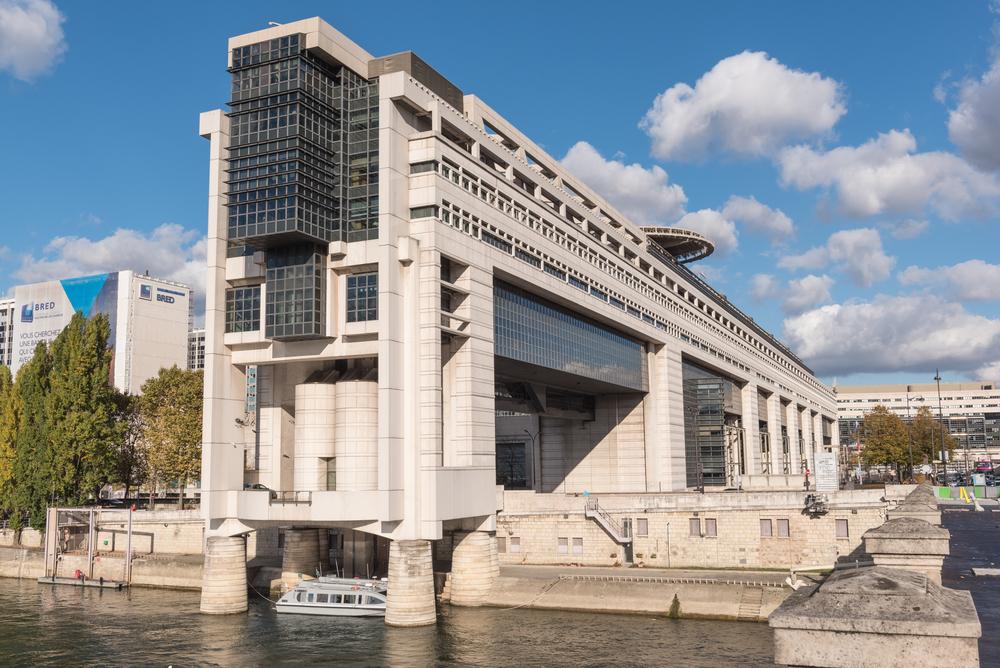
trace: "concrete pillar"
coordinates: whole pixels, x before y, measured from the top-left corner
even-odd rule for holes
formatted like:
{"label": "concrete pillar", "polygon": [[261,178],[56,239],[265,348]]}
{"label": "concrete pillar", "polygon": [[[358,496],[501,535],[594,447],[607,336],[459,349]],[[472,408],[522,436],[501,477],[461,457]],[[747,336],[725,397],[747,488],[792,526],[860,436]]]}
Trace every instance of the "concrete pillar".
{"label": "concrete pillar", "polygon": [[769,438],[770,457],[767,469],[767,474],[773,474],[781,472],[781,426],[783,421],[782,416],[782,407],[779,395],[775,392],[768,397],[767,402],[768,411],[767,416]]}
{"label": "concrete pillar", "polygon": [[435,594],[430,540],[400,540],[391,542],[390,550],[388,576],[389,583],[385,623],[390,626],[422,626],[436,624]]}
{"label": "concrete pillar", "polygon": [[302,574],[313,576],[320,561],[318,530],[311,528],[294,528],[285,530],[284,547],[282,557],[282,574]]}
{"label": "concrete pillar", "polygon": [[378,488],[378,383],[373,380],[341,380],[336,385],[336,489],[347,491],[370,491]]}
{"label": "concrete pillar", "polygon": [[205,551],[200,608],[201,612],[207,614],[229,614],[245,612],[248,606],[247,598],[246,544],[243,536],[226,537],[222,536],[212,536],[207,539]]}
{"label": "concrete pillar", "polygon": [[933,526],[925,521],[910,517],[904,517],[889,520],[880,526],[869,530],[863,536],[864,549],[872,558],[875,565],[906,570],[925,574],[930,581],[940,585],[943,561],[950,553],[950,532],[944,528]]}
{"label": "concrete pillar", "polygon": [[455,545],[452,559],[451,582],[451,605],[473,607],[480,606],[489,593],[493,580],[493,558],[491,553],[494,543],[490,535],[483,531],[474,531],[470,532],[454,532]]}
{"label": "concrete pillar", "polygon": [[760,448],[759,423],[760,418],[759,411],[759,393],[757,383],[747,382],[741,391],[742,416],[741,421],[744,431],[744,453],[745,457],[744,468],[748,476],[759,470]]}
{"label": "concrete pillar", "polygon": [[492,581],[495,582],[499,578],[500,572],[500,567],[498,553],[498,543],[496,535],[492,534],[490,540],[490,553],[492,576]]}
{"label": "concrete pillar", "polygon": [[335,398],[338,386],[330,383],[303,383],[295,386],[294,469],[294,489],[314,491],[327,489],[328,470],[327,461],[335,455],[334,432],[335,409],[336,403]]}

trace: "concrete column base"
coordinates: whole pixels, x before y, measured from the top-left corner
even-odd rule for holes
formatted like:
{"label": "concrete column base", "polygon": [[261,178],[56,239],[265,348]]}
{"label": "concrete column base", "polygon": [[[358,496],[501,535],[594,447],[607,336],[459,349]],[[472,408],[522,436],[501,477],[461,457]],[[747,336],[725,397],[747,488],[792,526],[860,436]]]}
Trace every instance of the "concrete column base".
{"label": "concrete column base", "polygon": [[311,528],[293,528],[285,530],[285,537],[282,558],[282,576],[284,580],[297,579],[299,574],[313,577],[320,562],[318,530]]}
{"label": "concrete column base", "polygon": [[488,596],[494,580],[494,564],[495,544],[489,533],[481,531],[455,532],[454,537],[455,545],[452,560],[450,601],[452,605],[474,607],[482,605],[484,599]]}
{"label": "concrete column base", "polygon": [[436,624],[436,614],[431,545],[430,541],[423,540],[392,541],[390,546],[388,576],[388,590],[385,623],[390,626],[410,627]]}
{"label": "concrete column base", "polygon": [[885,554],[873,554],[872,558],[874,565],[906,570],[923,574],[932,582],[941,586],[941,573],[943,565],[944,557],[933,555],[907,555]]}
{"label": "concrete column base", "polygon": [[499,577],[500,572],[500,568],[498,552],[498,544],[496,534],[490,536],[490,553],[492,576],[492,582],[496,582]]}
{"label": "concrete column base", "polygon": [[200,608],[201,612],[207,614],[231,614],[245,612],[248,608],[247,590],[246,547],[245,538],[241,536],[230,537],[214,536],[207,539],[205,550]]}

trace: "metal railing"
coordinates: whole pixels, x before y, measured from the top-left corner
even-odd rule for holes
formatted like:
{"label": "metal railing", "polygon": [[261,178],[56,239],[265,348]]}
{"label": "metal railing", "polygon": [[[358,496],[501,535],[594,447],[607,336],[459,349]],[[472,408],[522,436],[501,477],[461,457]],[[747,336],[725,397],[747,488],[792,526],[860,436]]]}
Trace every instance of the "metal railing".
{"label": "metal railing", "polygon": [[585,516],[595,519],[620,543],[631,542],[631,537],[627,535],[621,523],[599,506],[598,499],[594,497],[589,497],[586,502],[585,511]]}
{"label": "metal railing", "polygon": [[270,504],[311,505],[311,491],[272,491],[270,493]]}

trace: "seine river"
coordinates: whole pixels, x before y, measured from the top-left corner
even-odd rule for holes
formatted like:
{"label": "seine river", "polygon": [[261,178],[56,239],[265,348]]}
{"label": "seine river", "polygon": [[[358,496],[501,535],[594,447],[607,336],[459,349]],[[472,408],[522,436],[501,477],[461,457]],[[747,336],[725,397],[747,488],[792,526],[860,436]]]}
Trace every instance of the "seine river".
{"label": "seine river", "polygon": [[298,665],[403,666],[507,666],[539,668],[549,666],[772,666],[772,634],[765,624],[660,619],[647,617],[546,611],[444,608],[437,626],[417,629],[389,629],[381,621],[276,615],[268,602],[256,599],[246,615],[212,617],[198,614],[198,593],[147,589],[118,592],[39,585],[32,581],[0,579],[0,666],[72,665],[77,666],[257,666]]}

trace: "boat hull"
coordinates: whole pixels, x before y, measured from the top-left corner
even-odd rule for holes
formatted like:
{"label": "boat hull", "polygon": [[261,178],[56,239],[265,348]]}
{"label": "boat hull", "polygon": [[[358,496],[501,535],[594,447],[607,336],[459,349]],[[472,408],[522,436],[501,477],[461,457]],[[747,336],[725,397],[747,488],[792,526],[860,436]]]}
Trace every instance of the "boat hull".
{"label": "boat hull", "polygon": [[355,617],[384,617],[386,609],[382,608],[361,606],[343,606],[313,605],[294,603],[277,603],[276,608],[278,613],[326,616]]}

